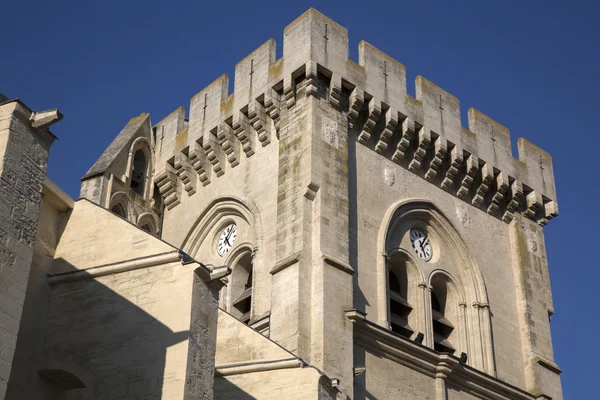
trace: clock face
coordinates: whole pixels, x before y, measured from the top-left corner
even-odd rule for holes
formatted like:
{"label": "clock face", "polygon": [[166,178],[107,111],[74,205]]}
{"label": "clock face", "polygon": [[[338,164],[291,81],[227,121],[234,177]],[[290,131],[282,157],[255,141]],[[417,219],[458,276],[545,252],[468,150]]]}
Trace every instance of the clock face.
{"label": "clock face", "polygon": [[226,255],[232,248],[237,236],[237,229],[236,225],[232,223],[223,230],[219,237],[217,245],[217,250],[219,255],[222,256]]}
{"label": "clock face", "polygon": [[431,244],[427,235],[421,231],[417,229],[411,229],[410,234],[410,240],[413,247],[416,253],[422,260],[427,261],[431,260],[432,254],[432,249]]}

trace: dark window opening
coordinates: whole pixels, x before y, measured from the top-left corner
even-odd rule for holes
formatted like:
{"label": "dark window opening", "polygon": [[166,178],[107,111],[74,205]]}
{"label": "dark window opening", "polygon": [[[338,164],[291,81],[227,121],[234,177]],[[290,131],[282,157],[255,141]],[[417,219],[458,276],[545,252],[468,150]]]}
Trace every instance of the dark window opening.
{"label": "dark window opening", "polygon": [[136,151],[134,155],[132,175],[131,176],[131,187],[135,192],[141,196],[145,195],[144,194],[147,169],[147,162],[146,157],[142,149]]}
{"label": "dark window opening", "polygon": [[250,321],[251,310],[252,296],[252,269],[250,269],[246,284],[244,286],[244,290],[240,296],[234,301],[233,306],[242,314],[238,319],[247,325]]}
{"label": "dark window opening", "polygon": [[436,293],[432,291],[431,295],[432,317],[433,321],[434,343],[434,350],[441,352],[446,352],[451,354],[455,353],[456,350],[449,340],[448,340],[454,329],[454,325],[445,317],[443,305],[445,298],[443,298],[441,302]]}
{"label": "dark window opening", "polygon": [[405,290],[402,290],[402,286],[396,274],[390,269],[388,274],[389,290],[390,325],[392,331],[401,335],[409,339],[414,333],[413,329],[409,326],[408,317],[413,307],[407,302]]}
{"label": "dark window opening", "polygon": [[125,208],[122,204],[115,204],[111,209],[111,211],[119,216],[124,219],[127,219],[127,214]]}

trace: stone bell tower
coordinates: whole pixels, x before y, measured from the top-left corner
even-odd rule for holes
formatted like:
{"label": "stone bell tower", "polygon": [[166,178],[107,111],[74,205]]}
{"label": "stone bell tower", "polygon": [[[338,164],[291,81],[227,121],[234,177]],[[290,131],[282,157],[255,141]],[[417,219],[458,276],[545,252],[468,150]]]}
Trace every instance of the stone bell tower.
{"label": "stone bell tower", "polygon": [[[553,309],[542,227],[558,214],[551,156],[522,138],[518,140],[519,158],[513,158],[509,130],[474,108],[468,110],[469,128],[461,127],[460,100],[421,76],[416,79],[416,98],[408,95],[405,66],[364,41],[360,43],[358,63],[348,58],[348,31],[312,8],[285,28],[282,58],[277,59],[275,41],[271,39],[235,65],[234,93],[228,93],[229,79],[225,74],[191,98],[188,119],[182,106],[153,126],[147,115],[131,121],[122,134],[122,156],[105,158],[120,167],[90,176],[81,193],[98,199],[106,207],[135,202],[129,220],[141,227],[153,220],[148,229],[214,271],[231,271],[220,294],[221,314],[217,336],[217,371],[231,371],[232,365],[219,366],[220,354],[233,354],[231,346],[218,349],[227,329],[244,323],[302,361],[293,364],[314,366],[344,398],[467,399],[561,399],[560,369],[554,364],[549,319]],[[289,365],[290,359],[268,360],[259,368],[254,357],[262,355],[234,341],[240,354],[248,354],[233,377],[225,374],[217,379],[259,399],[267,393],[309,393],[291,383],[274,391],[264,380],[274,376],[274,365]],[[147,149],[144,193],[129,197],[137,150]],[[268,370],[271,375],[251,376]]]}

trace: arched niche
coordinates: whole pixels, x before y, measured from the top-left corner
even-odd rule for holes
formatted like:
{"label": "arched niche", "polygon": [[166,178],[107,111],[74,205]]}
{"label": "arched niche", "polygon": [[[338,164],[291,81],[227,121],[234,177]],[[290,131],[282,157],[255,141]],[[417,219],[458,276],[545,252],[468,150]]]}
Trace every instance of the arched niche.
{"label": "arched niche", "polygon": [[[377,259],[377,323],[388,328],[390,315],[388,296],[388,284],[391,255],[402,250],[409,261],[406,266],[415,265],[413,276],[419,277],[410,280],[408,292],[416,292],[420,302],[414,315],[419,320],[414,324],[425,336],[425,344],[433,348],[434,344],[432,324],[431,293],[431,278],[434,271],[446,273],[446,277],[453,277],[449,281],[457,290],[450,290],[451,309],[472,305],[464,310],[465,327],[457,346],[469,355],[469,364],[494,375],[495,372],[489,315],[489,307],[481,307],[473,305],[488,305],[487,294],[482,274],[463,239],[453,225],[431,201],[417,199],[397,202],[388,209],[381,224],[378,236],[379,253],[383,255]],[[424,261],[416,256],[410,240],[410,229],[419,229],[429,237],[434,254],[429,261]],[[415,279],[420,279],[415,286]],[[434,282],[439,283],[437,277]]]}
{"label": "arched niche", "polygon": [[250,323],[252,306],[254,274],[253,261],[254,248],[250,243],[246,242],[236,247],[226,261],[226,264],[230,267],[232,271],[229,277],[224,297],[224,308],[235,317],[247,324]]}
{"label": "arched niche", "polygon": [[466,305],[461,287],[456,284],[453,277],[445,271],[438,270],[433,272],[429,278],[431,319],[433,338],[433,346],[435,350],[442,352],[447,352],[453,354],[459,354],[465,351],[468,355],[469,347],[467,341],[467,330],[464,309]]}
{"label": "arched niche", "polygon": [[111,197],[109,204],[109,210],[124,219],[129,221],[131,216],[129,199],[128,195],[124,192],[115,192]]}
{"label": "arched niche", "polygon": [[388,327],[393,331],[408,338],[413,338],[418,332],[422,331],[422,325],[420,319],[422,316],[420,310],[422,303],[418,291],[418,284],[423,281],[423,277],[422,273],[414,261],[412,256],[405,250],[401,248],[393,248],[387,254],[387,315]]}
{"label": "arched niche", "polygon": [[142,229],[153,235],[157,235],[159,227],[156,219],[152,213],[146,212],[148,213],[143,213],[138,216],[137,225]]}
{"label": "arched niche", "polygon": [[262,238],[262,228],[257,208],[249,202],[233,197],[220,197],[211,201],[193,225],[182,244],[182,249],[193,257],[201,252],[203,261],[215,265],[224,265],[226,258],[218,255],[216,249],[219,233],[231,223],[235,223],[238,228],[238,236],[237,243],[232,250],[241,243],[250,243],[257,248]]}
{"label": "arched niche", "polygon": [[154,161],[150,143],[148,139],[144,137],[137,137],[132,143],[128,155],[127,169],[125,177],[133,191],[142,197],[147,200],[150,198],[153,187],[152,174]]}
{"label": "arched niche", "polygon": [[[221,291],[220,306],[240,319],[247,311],[242,311],[243,306],[239,301],[252,305],[255,299],[253,296],[256,284],[262,282],[264,295],[268,294],[271,288],[265,287],[270,281],[267,268],[259,268],[266,263],[257,263],[256,253],[261,244],[262,230],[258,211],[251,203],[234,197],[221,197],[213,200],[201,214],[183,242],[182,248],[186,253],[199,260],[209,267],[228,266],[232,271],[231,275],[227,277],[227,286]],[[220,234],[231,224],[235,224],[237,229],[237,238],[229,252],[224,255],[220,255],[217,250],[217,245]],[[239,298],[245,293],[249,283],[253,286],[248,300]],[[256,274],[263,274],[263,279],[255,279]],[[250,315],[254,317],[254,307]]]}
{"label": "arched niche", "polygon": [[102,378],[95,372],[88,360],[72,355],[65,354],[54,350],[46,350],[45,354],[43,366],[38,372],[41,378],[50,382],[62,391],[62,399],[67,400],[110,400],[109,392],[106,384]]}

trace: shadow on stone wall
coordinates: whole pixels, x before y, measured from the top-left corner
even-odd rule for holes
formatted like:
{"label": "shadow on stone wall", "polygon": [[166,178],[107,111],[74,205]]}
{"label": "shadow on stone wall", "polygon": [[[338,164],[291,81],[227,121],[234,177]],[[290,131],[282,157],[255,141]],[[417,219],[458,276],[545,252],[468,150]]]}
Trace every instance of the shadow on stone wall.
{"label": "shadow on stone wall", "polygon": [[[95,399],[170,399],[168,393],[162,393],[167,382],[179,380],[181,389],[184,385],[188,346],[175,352],[175,356],[183,358],[176,371],[165,371],[165,363],[168,348],[187,341],[190,335],[190,330],[174,332],[152,315],[95,279],[87,279],[62,283],[51,288],[48,317],[40,375],[58,389],[48,394],[48,399]],[[131,271],[104,277],[121,288],[126,288],[133,300],[147,307],[152,300],[152,289],[149,285],[143,270],[136,270],[142,272]],[[180,304],[184,308],[189,308],[190,304]],[[77,271],[71,265],[69,271]]]}
{"label": "shadow on stone wall", "polygon": [[257,398],[247,393],[247,392],[235,385],[224,377],[216,376],[214,390],[215,388],[214,400],[224,400],[228,399],[245,400],[252,400]]}

